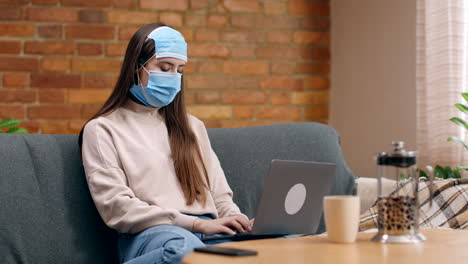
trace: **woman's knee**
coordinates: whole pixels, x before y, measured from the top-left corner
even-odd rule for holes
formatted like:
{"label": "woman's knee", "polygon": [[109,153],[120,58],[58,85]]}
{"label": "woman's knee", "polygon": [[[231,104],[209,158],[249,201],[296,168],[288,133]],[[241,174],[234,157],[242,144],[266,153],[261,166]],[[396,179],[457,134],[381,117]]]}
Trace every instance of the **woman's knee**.
{"label": "woman's knee", "polygon": [[[169,226],[158,232],[154,239],[161,246],[163,258],[165,262],[170,263],[177,263],[182,260],[183,257],[192,252],[194,248],[199,247],[205,246],[202,241],[189,231],[180,227],[174,226]],[[160,244],[162,239],[163,244]]]}
{"label": "woman's knee", "polygon": [[184,256],[188,254],[193,251],[193,249],[197,247],[201,247],[205,246],[202,241],[198,238],[192,233],[185,229],[177,227],[170,231],[173,235],[164,245],[164,249],[166,254],[173,255],[179,255]]}
{"label": "woman's knee", "polygon": [[121,262],[123,262],[135,259],[142,260],[151,259],[151,263],[180,263],[183,257],[193,251],[194,248],[206,246],[192,233],[180,227],[167,225],[163,226],[155,226],[146,230],[129,240],[123,239],[119,241],[119,256],[121,256]]}

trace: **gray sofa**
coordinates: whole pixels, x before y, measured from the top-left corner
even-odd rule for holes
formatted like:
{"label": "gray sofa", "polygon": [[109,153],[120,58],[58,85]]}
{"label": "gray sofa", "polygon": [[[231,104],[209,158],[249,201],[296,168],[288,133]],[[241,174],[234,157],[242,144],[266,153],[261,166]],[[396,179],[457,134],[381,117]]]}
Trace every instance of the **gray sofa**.
{"label": "gray sofa", "polygon": [[[0,134],[0,263],[117,263],[116,240],[116,232],[106,227],[95,208],[87,187],[76,135],[44,135],[36,134],[22,135]],[[339,145],[339,138],[335,130],[325,125],[314,123],[292,123],[278,125],[241,128],[208,129],[212,145],[220,160],[230,185],[234,192],[234,200],[249,217],[253,217],[263,188],[263,180],[272,159],[283,159],[332,162],[337,164],[337,172],[331,194],[354,194],[356,190],[354,177],[345,163]],[[324,232],[323,220],[316,232]]]}

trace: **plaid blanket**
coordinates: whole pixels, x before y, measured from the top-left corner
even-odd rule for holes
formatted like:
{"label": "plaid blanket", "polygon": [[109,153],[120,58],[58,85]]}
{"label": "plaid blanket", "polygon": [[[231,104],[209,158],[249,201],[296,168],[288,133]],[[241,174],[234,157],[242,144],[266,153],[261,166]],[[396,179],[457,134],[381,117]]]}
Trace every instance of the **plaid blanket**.
{"label": "plaid blanket", "polygon": [[[434,181],[434,195],[432,207],[430,205],[430,200],[429,181],[421,180],[418,186],[418,198],[420,202],[419,213],[419,217],[420,227],[431,228],[439,227],[457,229],[468,229],[468,179],[446,179]],[[359,230],[364,231],[370,229],[377,228],[377,214],[378,210],[376,202],[372,207],[361,215],[360,220]]]}

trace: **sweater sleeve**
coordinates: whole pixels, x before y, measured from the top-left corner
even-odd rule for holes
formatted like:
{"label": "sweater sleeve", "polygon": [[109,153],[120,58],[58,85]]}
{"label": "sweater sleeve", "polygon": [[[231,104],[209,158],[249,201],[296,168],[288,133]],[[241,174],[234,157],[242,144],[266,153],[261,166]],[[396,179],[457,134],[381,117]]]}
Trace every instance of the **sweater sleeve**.
{"label": "sweater sleeve", "polygon": [[198,120],[199,143],[204,157],[204,161],[210,181],[211,193],[217,210],[220,217],[242,214],[239,208],[234,202],[232,198],[233,196],[233,192],[229,186],[217,156],[213,150],[208,136],[206,128],[203,122]]}
{"label": "sweater sleeve", "polygon": [[186,215],[181,213],[175,209],[166,209],[143,201],[137,197],[127,183],[127,179],[116,148],[113,143],[112,136],[103,121],[98,118],[91,121],[85,126],[83,137],[82,156],[87,182],[92,198],[101,217],[107,225],[121,233],[136,233],[155,225],[176,225],[191,231],[196,217]]}

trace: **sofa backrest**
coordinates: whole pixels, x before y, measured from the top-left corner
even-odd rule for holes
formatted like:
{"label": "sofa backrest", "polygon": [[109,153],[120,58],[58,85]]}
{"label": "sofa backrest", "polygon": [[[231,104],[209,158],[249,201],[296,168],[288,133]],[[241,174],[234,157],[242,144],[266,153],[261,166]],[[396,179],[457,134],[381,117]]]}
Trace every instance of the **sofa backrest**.
{"label": "sofa backrest", "polygon": [[0,253],[2,263],[117,263],[116,238],[116,233],[106,227],[102,221],[94,205],[87,187],[76,135],[42,135],[38,134],[22,135],[14,135],[0,134],[0,211]]}
{"label": "sofa backrest", "polygon": [[[117,263],[116,232],[108,228],[102,221],[94,205],[87,187],[76,135],[40,135],[36,134],[20,135],[0,134],[0,254],[2,263]],[[263,181],[272,159],[285,159],[330,162],[337,163],[337,174],[331,194],[346,194],[355,193],[354,178],[344,162],[340,149],[338,136],[332,128],[324,125],[312,123],[296,123],[261,127],[210,129],[208,131],[212,145],[220,160],[229,183],[234,192],[234,200],[248,216],[253,217],[263,188]],[[323,220],[317,232],[324,231]]]}
{"label": "sofa backrest", "polygon": [[[356,194],[356,189],[354,177],[343,158],[339,142],[339,137],[335,130],[329,126],[317,123],[291,123],[269,126],[263,126],[236,128],[209,129],[208,132],[212,146],[218,157],[234,195],[234,200],[248,217],[254,217],[263,189],[264,178],[267,174],[272,159],[298,160],[333,163],[337,165],[335,179],[330,194]],[[325,226],[322,218],[317,233],[325,232]]]}

